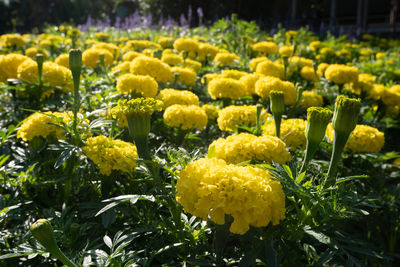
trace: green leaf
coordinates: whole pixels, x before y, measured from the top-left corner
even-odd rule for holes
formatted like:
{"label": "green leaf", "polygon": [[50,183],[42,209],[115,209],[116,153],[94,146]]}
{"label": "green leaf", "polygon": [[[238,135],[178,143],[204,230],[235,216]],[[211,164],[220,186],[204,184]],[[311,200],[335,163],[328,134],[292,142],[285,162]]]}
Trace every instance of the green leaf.
{"label": "green leaf", "polygon": [[344,177],[337,179],[336,184],[338,184],[349,181],[359,179],[363,179],[370,178],[370,176],[366,175],[360,175],[356,176],[352,176]]}
{"label": "green leaf", "polygon": [[103,239],[104,243],[111,249],[113,245],[112,242],[111,238],[106,235],[103,237]]}
{"label": "green leaf", "polygon": [[301,173],[299,176],[296,177],[296,182],[300,184],[303,180],[305,177],[306,172]]}
{"label": "green leaf", "polygon": [[307,226],[303,228],[305,233],[309,235],[321,243],[326,244],[331,244],[331,241],[330,237],[327,236],[320,232],[316,232],[316,231],[309,229],[311,228]]}
{"label": "green leaf", "polygon": [[76,148],[68,148],[68,149],[62,152],[56,162],[54,166],[55,169],[57,169],[67,160],[73,155],[76,150]]}
{"label": "green leaf", "polygon": [[240,261],[238,265],[240,267],[247,267],[252,266],[255,262],[258,256],[261,252],[262,251],[262,247],[257,247],[245,253],[245,254],[241,260]]}

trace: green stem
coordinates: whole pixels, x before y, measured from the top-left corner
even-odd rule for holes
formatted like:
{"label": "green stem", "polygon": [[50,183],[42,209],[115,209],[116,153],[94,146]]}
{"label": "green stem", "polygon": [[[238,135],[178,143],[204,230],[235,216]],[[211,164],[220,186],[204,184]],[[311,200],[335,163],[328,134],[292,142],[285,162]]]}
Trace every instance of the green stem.
{"label": "green stem", "polygon": [[346,143],[350,134],[340,133],[339,134],[336,130],[335,133],[333,146],[333,150],[329,167],[325,182],[325,186],[330,186],[334,185],[336,181],[337,167]]}
{"label": "green stem", "polygon": [[319,146],[317,145],[319,144],[311,143],[307,141],[306,149],[305,153],[305,157],[304,158],[303,163],[299,172],[299,174],[300,174],[305,171],[309,163],[313,157]]}
{"label": "green stem", "polygon": [[216,255],[216,266],[225,266],[225,261],[224,263],[223,256],[224,252],[228,239],[230,233],[229,228],[233,220],[232,216],[225,215],[225,224],[216,226],[215,237],[214,243]]}
{"label": "green stem", "polygon": [[65,256],[63,252],[57,247],[48,252],[50,252],[50,253],[64,264],[69,267],[78,267],[78,266]]}
{"label": "green stem", "polygon": [[272,115],[274,116],[275,127],[276,131],[275,130],[276,134],[275,134],[279,139],[280,137],[280,128],[281,124],[282,114],[276,114]]}
{"label": "green stem", "polygon": [[73,129],[75,136],[77,133],[77,124],[78,116],[77,116],[79,109],[80,104],[80,100],[79,87],[80,79],[79,75],[77,78],[74,74],[73,78],[74,88],[74,101],[73,108],[74,118],[73,125]]}

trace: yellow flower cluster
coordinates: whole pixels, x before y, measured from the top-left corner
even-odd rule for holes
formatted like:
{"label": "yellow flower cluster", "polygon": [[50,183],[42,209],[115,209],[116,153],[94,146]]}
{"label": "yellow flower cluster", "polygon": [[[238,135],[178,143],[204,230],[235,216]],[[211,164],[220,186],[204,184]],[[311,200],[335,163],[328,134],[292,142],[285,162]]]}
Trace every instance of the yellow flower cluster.
{"label": "yellow flower cluster", "polygon": [[208,83],[208,92],[210,95],[212,99],[223,98],[238,99],[238,98],[246,95],[246,92],[243,84],[236,80],[231,78],[217,78]]}
{"label": "yellow flower cluster", "polygon": [[20,35],[18,34],[4,34],[0,36],[0,41],[4,43],[8,47],[16,46],[17,47],[25,45],[26,43],[25,39]]}
{"label": "yellow flower cluster", "polygon": [[300,73],[301,77],[308,81],[310,81],[312,82],[317,80],[317,77],[313,67],[308,66],[304,66],[303,68],[302,66]]}
{"label": "yellow flower cluster", "polygon": [[269,98],[270,91],[279,91],[283,92],[284,96],[284,101],[285,105],[291,105],[295,103],[297,95],[295,88],[293,83],[287,81],[283,81],[278,78],[274,77],[263,77],[259,79],[258,79],[256,83],[255,84],[255,93],[261,97],[264,98]]}
{"label": "yellow flower cluster", "polygon": [[259,63],[263,62],[264,61],[271,61],[266,57],[257,57],[252,59],[251,59],[249,63],[249,66],[250,70],[255,71]]}
{"label": "yellow flower cluster", "polygon": [[197,95],[191,92],[186,90],[164,89],[159,92],[157,99],[161,100],[164,104],[164,108],[166,108],[175,104],[184,105],[194,105],[199,106],[199,99]]}
{"label": "yellow flower cluster", "polygon": [[[354,153],[361,152],[379,152],[383,146],[385,141],[384,137],[384,133],[373,127],[366,125],[356,125],[355,129],[352,132],[349,137],[345,146],[345,150],[350,151]],[[333,142],[334,138],[334,130],[331,123],[327,127],[326,133],[329,139]]]}
{"label": "yellow flower cluster", "polygon": [[382,100],[386,105],[400,105],[400,85],[395,85],[390,88],[383,91]]}
{"label": "yellow flower cluster", "polygon": [[196,75],[195,71],[189,68],[176,67],[172,67],[171,70],[171,71],[177,75],[177,82],[180,82],[184,84],[189,87],[191,87],[195,85],[197,76]]}
{"label": "yellow flower cluster", "polygon": [[187,58],[184,62],[183,66],[187,68],[193,69],[196,72],[200,71],[202,66],[203,65],[199,62],[195,60],[188,59]]}
{"label": "yellow flower cluster", "polygon": [[131,63],[130,68],[130,72],[137,75],[148,75],[154,78],[158,82],[167,83],[173,81],[173,74],[170,67],[157,58],[153,58],[144,56],[140,56],[135,58]]}
{"label": "yellow flower cluster", "polygon": [[197,52],[199,49],[199,43],[195,40],[187,38],[178,38],[174,41],[173,48],[179,51],[192,52]]}
{"label": "yellow flower cluster", "polygon": [[219,76],[219,77],[224,78],[231,78],[237,80],[238,80],[242,77],[248,75],[248,73],[247,72],[231,69],[226,69],[224,70],[223,70]]}
{"label": "yellow flower cluster", "polygon": [[160,37],[157,41],[161,46],[161,47],[165,49],[166,48],[171,47],[174,41],[175,40],[171,37],[167,37],[163,36],[165,37]]}
{"label": "yellow flower cluster", "polygon": [[274,42],[262,41],[264,42],[259,42],[253,45],[252,49],[255,51],[267,54],[273,54],[277,53],[278,49],[276,44]]}
{"label": "yellow flower cluster", "polygon": [[293,53],[293,47],[291,46],[282,46],[279,50],[279,54],[283,57],[291,57]]}
{"label": "yellow flower cluster", "polygon": [[240,62],[240,57],[237,55],[233,53],[225,52],[219,52],[214,58],[214,62],[222,66],[235,64]]}
{"label": "yellow flower cluster", "polygon": [[113,108],[111,113],[115,116],[123,116],[129,114],[137,114],[150,115],[156,111],[160,111],[163,107],[163,103],[161,101],[151,98],[146,98],[140,97],[142,98],[137,98],[129,100],[129,101],[125,99],[123,100],[119,100],[116,106]]}
{"label": "yellow flower cluster", "polygon": [[258,80],[262,77],[264,77],[264,75],[257,73],[253,73],[244,76],[239,79],[239,80],[244,86],[246,94],[244,95],[251,96],[256,94],[255,89],[255,85]]}
{"label": "yellow flower cluster", "polygon": [[11,53],[10,54],[4,55],[0,55],[0,82],[4,82],[8,79],[13,78],[17,78],[17,72],[18,68],[25,60],[30,59],[27,57],[19,54]]}
{"label": "yellow flower cluster", "polygon": [[205,111],[207,115],[208,121],[215,121],[218,117],[219,108],[217,106],[209,104],[206,104],[201,107],[201,108]]}
{"label": "yellow flower cluster", "polygon": [[313,91],[303,91],[301,98],[299,102],[299,106],[300,106],[307,109],[307,108],[312,107],[322,107],[323,105],[323,97]]}
{"label": "yellow flower cluster", "polygon": [[88,158],[92,160],[96,164],[100,170],[100,173],[104,175],[110,175],[113,170],[119,170],[125,173],[130,174],[133,172],[137,165],[136,160],[138,157],[137,150],[135,145],[131,143],[118,140],[114,140],[111,138],[103,136],[98,136],[94,137],[91,137],[86,140],[85,145],[82,149],[84,150]]}
{"label": "yellow flower cluster", "polygon": [[158,85],[154,78],[149,76],[139,75],[134,75],[129,73],[120,76],[117,81],[117,89],[119,93],[124,94],[130,94],[134,92],[144,97],[149,97],[153,98],[157,95],[158,89]]}
{"label": "yellow flower cluster", "polygon": [[142,50],[147,48],[151,48],[160,49],[161,47],[160,45],[154,42],[146,40],[129,40],[123,48],[124,51],[132,50],[133,49],[138,50]]}
{"label": "yellow flower cluster", "polygon": [[[298,147],[304,148],[306,143],[305,131],[306,127],[306,121],[302,119],[282,119],[281,124],[280,134],[281,138],[285,143],[287,147],[294,151]],[[263,126],[262,131],[263,129],[263,135],[268,135],[275,136],[275,125],[274,121],[267,121]]]}
{"label": "yellow flower cluster", "polygon": [[325,75],[326,79],[335,83],[340,84],[348,83],[353,82],[357,82],[358,80],[359,72],[357,68],[355,67],[348,66],[339,64],[331,64],[333,65],[329,65],[325,71]]}
{"label": "yellow flower cluster", "polygon": [[116,76],[120,74],[129,72],[130,66],[130,62],[126,61],[122,61],[124,62],[121,62],[112,68],[110,72],[111,76]]}
{"label": "yellow flower cluster", "polygon": [[104,49],[110,52],[113,57],[113,59],[115,58],[119,58],[120,54],[120,50],[117,45],[110,43],[100,42],[95,44],[90,48],[95,49]]}
{"label": "yellow flower cluster", "polygon": [[[72,76],[71,72],[68,68],[64,67],[52,62],[44,62],[42,72],[42,80],[44,84],[51,86],[59,86],[70,87],[72,84]],[[17,73],[18,78],[24,80],[34,83],[38,83],[38,69],[37,62],[33,60],[29,59],[23,62],[18,68]]]}
{"label": "yellow flower cluster", "polygon": [[272,180],[268,171],[248,166],[246,167],[240,167],[233,165],[229,165],[222,159],[201,159],[188,164],[180,173],[180,177],[177,183],[177,193],[176,197],[177,201],[183,205],[185,211],[205,220],[209,217],[214,222],[218,224],[225,224],[225,215],[231,215],[234,220],[230,227],[230,232],[238,234],[244,234],[248,231],[250,226],[259,227],[267,226],[271,222],[276,225],[285,218],[285,197],[281,185],[278,181]]}
{"label": "yellow flower cluster", "polygon": [[84,65],[94,68],[96,68],[98,64],[100,61],[100,55],[104,55],[104,65],[107,67],[111,66],[113,62],[113,54],[106,49],[95,48],[91,48],[86,50],[82,53],[82,61]]}
{"label": "yellow flower cluster", "polygon": [[273,62],[268,60],[265,60],[258,63],[256,68],[256,72],[263,75],[268,76],[278,77],[278,78],[282,79],[284,75],[284,66],[281,64]]}
{"label": "yellow flower cluster", "polygon": [[228,164],[235,164],[251,160],[258,160],[270,163],[273,161],[283,164],[290,160],[290,154],[286,149],[285,143],[275,136],[262,136],[258,137],[248,133],[241,133],[237,135],[228,136],[226,139],[220,138],[212,142],[209,147],[209,151],[214,149],[215,153],[215,157],[225,160]]}
{"label": "yellow flower cluster", "polygon": [[163,117],[165,122],[168,126],[173,127],[179,128],[183,130],[187,130],[197,128],[201,130],[206,126],[208,121],[206,112],[203,109],[196,105],[182,105],[176,104],[166,108]]}
{"label": "yellow flower cluster", "polygon": [[129,62],[136,58],[137,57],[142,56],[144,55],[140,53],[135,51],[129,51],[123,55],[122,60],[125,61],[129,61]]}
{"label": "yellow flower cluster", "polygon": [[[220,130],[225,131],[235,131],[238,127],[239,123],[243,124],[247,126],[254,126],[256,123],[257,109],[255,105],[248,106],[246,105],[240,106],[236,106],[232,105],[225,108],[219,111],[217,122]],[[265,121],[271,115],[265,112],[262,112],[260,118],[261,122]]]}
{"label": "yellow flower cluster", "polygon": [[204,43],[200,43],[198,54],[204,57],[210,57],[211,59],[215,59],[214,58],[218,52],[218,47],[214,46],[210,44]]}
{"label": "yellow flower cluster", "polygon": [[38,53],[42,54],[44,59],[46,60],[49,56],[49,54],[46,49],[42,48],[31,47],[27,49],[26,48],[25,55],[35,60]]}
{"label": "yellow flower cluster", "polygon": [[69,68],[69,54],[61,54],[55,59],[55,63],[64,67]]}
{"label": "yellow flower cluster", "polygon": [[[46,112],[44,113],[35,113],[24,119],[20,127],[17,132],[17,138],[20,138],[25,141],[29,141],[36,137],[40,136],[44,138],[52,137],[58,139],[64,139],[63,135],[64,131],[63,129],[52,124],[60,124],[50,116],[55,116],[58,118],[62,118],[64,123],[69,123],[73,120],[73,116],[72,112],[66,112],[62,113],[58,112]],[[81,119],[82,115],[79,116]]]}
{"label": "yellow flower cluster", "polygon": [[161,61],[171,66],[180,65],[182,65],[184,61],[182,57],[179,55],[173,53],[169,53],[167,54],[163,54],[161,58]]}

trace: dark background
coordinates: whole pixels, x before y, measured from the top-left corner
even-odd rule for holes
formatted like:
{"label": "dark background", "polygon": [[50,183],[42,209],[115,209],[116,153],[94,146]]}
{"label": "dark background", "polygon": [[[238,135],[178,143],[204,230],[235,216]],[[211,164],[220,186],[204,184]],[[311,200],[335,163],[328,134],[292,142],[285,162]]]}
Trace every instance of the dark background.
{"label": "dark background", "polygon": [[[40,31],[47,24],[58,25],[62,23],[69,23],[75,25],[87,24],[89,17],[97,22],[102,21],[109,25],[114,25],[118,21],[122,21],[135,13],[141,17],[151,15],[151,24],[156,25],[164,23],[167,18],[181,24],[183,15],[190,27],[199,25],[198,7],[202,9],[204,15],[202,22],[207,25],[221,18],[229,16],[235,12],[240,19],[256,21],[262,29],[272,29],[280,23],[287,28],[296,28],[307,25],[314,31],[319,31],[326,25],[338,27],[345,26],[361,27],[364,31],[369,28],[373,29],[381,27],[376,31],[388,31],[390,25],[389,21],[391,8],[396,1],[392,0],[336,0],[336,19],[332,25],[330,18],[332,0],[227,0],[221,1],[209,0],[91,0],[0,0],[0,34],[14,31],[23,32]],[[366,5],[367,20],[361,22],[357,20],[357,9],[359,1]],[[293,17],[292,2],[296,1],[296,10]]]}

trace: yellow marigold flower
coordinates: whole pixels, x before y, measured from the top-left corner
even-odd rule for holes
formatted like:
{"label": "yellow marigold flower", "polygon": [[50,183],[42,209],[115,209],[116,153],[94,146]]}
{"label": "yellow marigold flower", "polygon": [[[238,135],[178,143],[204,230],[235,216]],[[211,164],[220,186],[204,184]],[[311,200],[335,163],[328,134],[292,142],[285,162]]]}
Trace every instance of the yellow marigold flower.
{"label": "yellow marigold flower", "polygon": [[[70,87],[72,80],[72,74],[69,69],[52,62],[43,62],[42,78],[42,83],[51,86],[59,86]],[[38,71],[37,62],[33,60],[29,59],[23,62],[18,68],[17,72],[18,74],[18,78],[24,80],[34,83],[38,83]]]}
{"label": "yellow marigold flower", "polygon": [[[356,125],[355,129],[351,133],[349,138],[345,146],[345,150],[350,151],[354,153],[361,152],[379,152],[383,146],[385,141],[384,138],[384,133],[373,127],[366,125]],[[329,139],[333,142],[334,138],[334,130],[331,123],[327,127],[326,133]]]}
{"label": "yellow marigold flower", "polygon": [[111,75],[115,75],[123,73],[129,72],[130,68],[130,62],[128,61],[123,61],[111,69]]}
{"label": "yellow marigold flower", "polygon": [[162,49],[160,48],[162,47],[158,44],[154,42],[146,40],[131,40],[127,42],[123,49],[124,50],[132,50],[130,49],[142,50],[148,48]]}
{"label": "yellow marigold flower", "polygon": [[317,70],[317,74],[320,76],[325,76],[325,72],[329,65],[330,64],[324,63],[322,63],[318,65]]}
{"label": "yellow marigold flower", "polygon": [[168,126],[173,127],[179,128],[183,130],[187,130],[197,128],[201,130],[206,126],[208,121],[206,112],[203,109],[196,105],[180,105],[176,104],[166,108],[163,117],[165,122]]}
{"label": "yellow marigold flower", "polygon": [[291,46],[281,46],[279,50],[279,54],[283,57],[291,57],[293,54],[293,47]]}
{"label": "yellow marigold flower", "polygon": [[[306,126],[306,121],[302,119],[282,119],[281,124],[280,134],[281,138],[285,143],[287,147],[288,147],[292,150],[294,150],[298,147],[304,148],[306,144],[305,130]],[[263,135],[268,135],[275,136],[275,123],[272,121],[268,121],[264,124],[263,128]]]}
{"label": "yellow marigold flower", "polygon": [[25,45],[26,43],[25,39],[20,35],[18,34],[3,34],[2,36],[1,34],[0,40],[5,43],[6,46],[9,47],[15,46],[17,47]]}
{"label": "yellow marigold flower", "polygon": [[130,72],[134,74],[141,75],[148,75],[154,78],[158,82],[167,83],[173,81],[173,74],[170,67],[157,58],[152,58],[144,56],[141,56],[134,59],[131,63],[130,68]]}
{"label": "yellow marigold flower", "polygon": [[131,61],[140,56],[142,56],[144,55],[140,53],[135,51],[129,51],[123,55],[122,60],[125,61]]}
{"label": "yellow marigold flower", "polygon": [[281,79],[283,78],[284,74],[284,66],[281,64],[276,63],[269,61],[263,61],[259,63],[256,68],[256,72],[266,76],[270,76],[277,77]]}
{"label": "yellow marigold flower", "polygon": [[212,142],[209,147],[209,151],[214,149],[215,157],[225,160],[228,164],[237,164],[245,161],[256,160],[264,161],[271,164],[274,161],[283,164],[290,160],[290,153],[286,150],[286,146],[284,142],[275,136],[262,136],[258,137],[248,133],[241,133],[237,135],[228,136],[226,139],[220,138]]}
{"label": "yellow marigold flower", "polygon": [[178,75],[177,78],[177,82],[180,82],[185,84],[186,86],[191,87],[195,85],[197,76],[194,70],[193,70],[189,68],[176,67],[172,67],[171,70],[174,73]]}
{"label": "yellow marigold flower", "polygon": [[186,59],[184,62],[183,66],[187,68],[191,68],[192,69],[196,72],[199,72],[201,70],[202,64],[199,62],[195,60],[190,59]]}
{"label": "yellow marigold flower", "polygon": [[52,46],[54,46],[54,44],[51,40],[47,39],[43,40],[42,39],[39,43],[40,46],[50,48]]}
{"label": "yellow marigold flower", "polygon": [[364,48],[360,50],[360,55],[365,56],[369,56],[375,52],[371,49],[369,48]]}
{"label": "yellow marigold flower", "polygon": [[182,65],[184,61],[182,57],[176,54],[170,53],[166,54],[163,54],[161,58],[161,61],[171,66],[180,65]]}
{"label": "yellow marigold flower", "polygon": [[248,73],[243,71],[236,70],[230,69],[227,69],[223,70],[220,76],[224,78],[231,78],[237,80],[238,80],[242,77],[246,75],[248,75]]}
{"label": "yellow marigold flower", "polygon": [[206,104],[200,107],[205,111],[207,115],[208,121],[215,121],[218,117],[219,108],[217,106],[209,104]]}
{"label": "yellow marigold flower", "polygon": [[67,33],[69,36],[77,37],[81,35],[81,31],[79,29],[75,28],[71,29],[69,29]]}
{"label": "yellow marigold flower", "polygon": [[146,98],[140,97],[142,98],[137,98],[129,100],[119,100],[116,107],[113,108],[112,114],[115,116],[121,116],[129,114],[137,114],[150,115],[154,113],[156,111],[160,111],[163,107],[163,103],[160,101],[153,98]]}
{"label": "yellow marigold flower", "polygon": [[199,44],[197,40],[186,38],[177,38],[174,42],[173,46],[174,48],[175,49],[181,52],[181,51],[192,52],[197,52],[199,49]]}
{"label": "yellow marigold flower", "polygon": [[209,217],[214,222],[218,224],[225,224],[225,214],[232,216],[234,220],[230,227],[230,232],[238,234],[244,234],[248,231],[250,226],[259,227],[267,226],[270,222],[275,225],[285,218],[285,196],[279,182],[272,179],[268,171],[248,166],[244,167],[240,167],[233,165],[228,165],[223,159],[201,159],[188,164],[180,173],[180,177],[177,183],[177,191],[176,200],[183,205],[185,211],[205,220]]}
{"label": "yellow marigold flower", "polygon": [[359,74],[358,81],[346,85],[350,86],[350,90],[359,95],[362,93],[360,92],[366,92],[369,96],[369,93],[372,89],[373,91],[373,83],[376,78],[376,77],[370,74],[366,74],[362,73],[364,74]]}
{"label": "yellow marigold flower", "polygon": [[270,91],[274,90],[275,91],[282,91],[284,94],[284,101],[285,105],[291,105],[295,103],[297,96],[297,94],[293,83],[287,81],[283,81],[278,78],[274,77],[261,77],[255,84],[255,90],[256,94],[263,98],[269,98],[270,92]]}
{"label": "yellow marigold flower", "polygon": [[240,62],[240,57],[233,53],[227,53],[223,52],[225,53],[220,53],[216,54],[215,59],[214,57],[214,62],[222,66],[234,64]]}
{"label": "yellow marigold flower", "polygon": [[104,65],[107,67],[111,66],[113,62],[113,57],[112,53],[105,49],[94,48],[90,48],[90,49],[85,50],[82,55],[82,61],[84,65],[94,68],[96,68],[98,63],[100,62],[100,54],[104,55]]}
{"label": "yellow marigold flower", "polygon": [[355,67],[348,66],[339,64],[331,64],[333,65],[329,65],[325,72],[325,76],[328,80],[338,84],[342,84],[347,83],[354,82],[358,81],[359,72],[357,68]]}
{"label": "yellow marigold flower", "polygon": [[157,99],[161,100],[164,104],[164,108],[166,108],[175,104],[184,105],[194,105],[199,106],[199,99],[197,95],[191,92],[186,90],[164,89],[159,92]]}
{"label": "yellow marigold flower", "polygon": [[320,50],[320,54],[324,56],[328,56],[335,55],[336,51],[334,49],[327,47],[325,47]]}
{"label": "yellow marigold flower", "polygon": [[124,94],[130,94],[134,92],[144,97],[148,97],[153,98],[157,95],[158,89],[158,85],[155,79],[149,76],[143,75],[134,75],[129,73],[120,76],[117,81],[117,89],[119,93]]}
{"label": "yellow marigold flower", "polygon": [[208,87],[208,92],[210,95],[212,99],[223,98],[237,99],[240,97],[245,96],[246,92],[245,91],[244,85],[238,81],[230,78],[216,78],[209,82]]}
{"label": "yellow marigold flower", "polygon": [[97,39],[101,40],[105,40],[104,41],[109,39],[110,38],[110,34],[102,32],[98,32],[94,35]]}
{"label": "yellow marigold flower", "polygon": [[[232,105],[225,108],[219,111],[217,122],[220,130],[225,131],[235,131],[238,127],[240,123],[247,126],[254,126],[256,123],[257,109],[255,105],[246,106],[248,105],[240,106],[236,106]],[[260,120],[262,122],[272,115],[270,115],[264,111],[261,113]]]}
{"label": "yellow marigold flower", "polygon": [[323,105],[323,97],[320,95],[319,95],[313,91],[303,91],[301,98],[299,102],[299,106],[300,106],[307,109],[307,108],[312,107],[322,107]]}
{"label": "yellow marigold flower", "polygon": [[26,48],[25,55],[33,59],[35,59],[38,53],[42,54],[45,60],[46,59],[49,57],[49,54],[46,49],[33,47],[31,47],[27,49]]}
{"label": "yellow marigold flower", "polygon": [[373,88],[368,92],[368,97],[374,99],[374,100],[378,100],[381,99],[382,96],[386,90],[386,87],[384,85],[380,84],[375,84],[371,87]]}
{"label": "yellow marigold flower", "polygon": [[254,58],[249,62],[249,66],[250,70],[255,71],[259,63],[264,62],[262,61],[267,61],[272,62],[266,57],[256,57],[258,58]]}
{"label": "yellow marigold flower", "polygon": [[264,41],[263,42],[259,42],[253,45],[252,48],[254,51],[261,52],[267,54],[273,54],[277,53],[278,49],[276,44],[274,42],[270,42]]}
{"label": "yellow marigold flower", "polygon": [[[64,139],[63,135],[64,131],[63,129],[54,125],[55,124],[60,124],[50,116],[55,116],[58,118],[62,118],[64,123],[71,124],[73,120],[73,116],[72,112],[66,112],[62,113],[58,112],[46,112],[44,113],[35,113],[24,119],[20,127],[17,132],[17,138],[20,138],[25,141],[30,141],[34,138],[40,136],[44,138],[52,137],[58,139]],[[78,114],[80,120],[82,117],[82,115]]]}
{"label": "yellow marigold flower", "polygon": [[209,83],[213,80],[217,78],[221,78],[220,74],[216,73],[208,73],[204,75],[203,76],[201,80],[201,81],[203,84],[207,84]]}
{"label": "yellow marigold flower", "polygon": [[386,53],[384,52],[380,52],[376,53],[376,59],[381,59],[385,57],[386,55]]}
{"label": "yellow marigold flower", "polygon": [[174,41],[175,40],[171,37],[160,37],[157,42],[161,45],[161,47],[165,49],[165,48],[169,48],[173,46],[172,45]]}
{"label": "yellow marigold flower", "polygon": [[312,67],[313,65],[313,61],[310,59],[302,57],[297,56],[293,56],[290,60],[290,64],[293,65],[301,67],[306,67],[304,66]]}
{"label": "yellow marigold flower", "polygon": [[69,68],[69,54],[65,54],[67,53],[59,55],[55,60],[55,63],[64,67]]}
{"label": "yellow marigold flower", "polygon": [[296,38],[298,36],[298,32],[293,30],[292,30],[285,32],[285,36],[288,38]]}
{"label": "yellow marigold flower", "polygon": [[309,46],[308,46],[311,51],[316,51],[324,46],[323,45],[320,41],[314,41],[310,43]]}
{"label": "yellow marigold flower", "polygon": [[0,82],[3,82],[10,78],[17,78],[18,76],[17,72],[18,68],[24,61],[30,59],[27,57],[19,54],[11,53],[12,54],[3,55],[5,56],[0,55]]}
{"label": "yellow marigold flower", "polygon": [[86,140],[85,146],[81,148],[84,150],[88,158],[92,160],[97,166],[100,170],[100,173],[104,175],[110,175],[113,170],[119,170],[125,173],[130,174],[134,171],[137,165],[136,160],[138,157],[137,150],[135,145],[131,143],[122,141],[117,139],[115,141],[111,138],[103,136],[97,136],[95,137],[91,137]]}
{"label": "yellow marigold flower", "polygon": [[302,68],[300,72],[301,77],[308,81],[312,81],[312,82],[317,80],[317,76],[316,75],[313,67],[306,66],[302,67]]}
{"label": "yellow marigold flower", "polygon": [[150,57],[154,57],[154,50],[149,48],[145,49],[142,51],[143,56],[144,55]]}
{"label": "yellow marigold flower", "polygon": [[250,96],[254,95],[256,94],[255,89],[255,84],[261,77],[265,77],[264,75],[257,73],[253,73],[244,76],[239,79],[239,83],[240,81],[244,86],[246,92],[245,95]]}
{"label": "yellow marigold flower", "polygon": [[384,91],[382,95],[382,100],[384,104],[389,105],[399,105],[400,103],[400,85],[395,85],[385,90]]}
{"label": "yellow marigold flower", "polygon": [[203,56],[206,57],[208,56],[209,57],[212,59],[214,59],[214,58],[218,52],[218,47],[214,46],[210,44],[204,43],[200,43],[199,47],[198,54]]}

